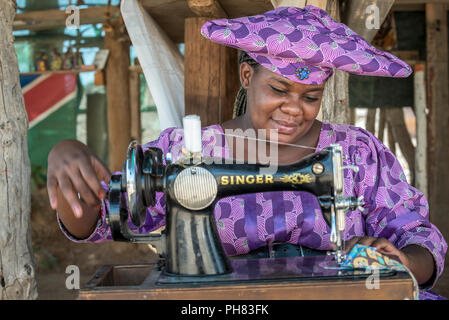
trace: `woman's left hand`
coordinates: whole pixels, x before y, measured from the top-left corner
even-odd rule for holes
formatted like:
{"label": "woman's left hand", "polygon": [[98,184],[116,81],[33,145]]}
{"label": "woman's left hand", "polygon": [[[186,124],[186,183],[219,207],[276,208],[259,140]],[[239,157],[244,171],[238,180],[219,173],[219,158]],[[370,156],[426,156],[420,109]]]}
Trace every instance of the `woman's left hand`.
{"label": "woman's left hand", "polygon": [[345,242],[346,253],[350,252],[356,243],[357,244],[364,245],[376,248],[378,252],[396,260],[408,268],[410,268],[410,263],[408,258],[406,254],[400,250],[395,247],[391,242],[384,238],[377,238],[369,236],[360,237],[356,236]]}

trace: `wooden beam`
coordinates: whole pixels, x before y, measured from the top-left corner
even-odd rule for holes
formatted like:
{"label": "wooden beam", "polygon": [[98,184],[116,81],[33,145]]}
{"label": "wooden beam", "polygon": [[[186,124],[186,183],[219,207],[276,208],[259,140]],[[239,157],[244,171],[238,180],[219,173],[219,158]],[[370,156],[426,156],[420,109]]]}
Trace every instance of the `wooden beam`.
{"label": "wooden beam", "polygon": [[229,16],[225,11],[221,5],[218,0],[187,0],[189,8],[199,17],[205,17],[224,18]]}
{"label": "wooden beam", "polygon": [[200,115],[203,126],[220,123],[232,119],[233,106],[240,83],[238,75],[238,71],[237,50],[232,48],[220,45],[204,38],[200,33],[200,28],[210,18],[187,18],[185,21],[185,53],[184,57],[185,79],[185,114],[195,114]]}
{"label": "wooden beam", "polygon": [[110,26],[111,30],[105,34],[105,48],[110,50],[110,54],[106,66],[106,89],[108,109],[108,124],[109,146],[109,166],[112,171],[121,170],[126,156],[127,147],[131,140],[130,122],[129,84],[129,68],[130,64],[129,47],[129,43],[125,41],[121,41],[121,25],[117,23]]}
{"label": "wooden beam", "polygon": [[449,107],[448,86],[449,88],[448,53],[447,6],[443,4],[429,4],[426,5],[427,61],[427,85],[428,91],[427,95],[428,117],[428,143],[427,165],[428,171],[428,189],[431,221],[438,227],[446,239],[449,238],[449,216],[447,213],[449,206],[449,198],[447,195],[447,186],[449,179],[449,150],[447,142],[447,138],[449,135]]}
{"label": "wooden beam", "polygon": [[362,37],[369,42],[371,42],[378,31],[378,29],[373,28],[371,29],[366,26],[370,10],[367,14],[367,8],[371,5],[376,5],[379,10],[379,27],[381,26],[390,11],[390,10],[395,2],[395,0],[348,0],[345,10],[343,14],[342,21],[353,30]]}
{"label": "wooden beam", "polygon": [[402,60],[418,60],[420,59],[418,50],[403,50],[401,51],[391,51],[391,53]]}
{"label": "wooden beam", "polygon": [[130,94],[129,92],[130,98],[130,119],[131,123],[130,126],[130,130],[131,140],[135,140],[139,143],[141,143],[141,135],[142,131],[141,122],[141,114],[140,109],[141,105],[140,100],[140,83],[141,85],[140,76],[141,70],[137,68],[130,68],[130,74],[129,72],[130,79],[129,84]]}
{"label": "wooden beam", "polygon": [[449,5],[449,0],[395,0],[395,2],[392,8],[393,11],[425,11],[425,6],[427,3],[444,4]]}
{"label": "wooden beam", "polygon": [[[70,14],[68,14],[63,10],[46,10],[42,11],[34,11],[18,14],[15,19],[13,25],[14,30],[45,30],[49,29],[62,28],[66,27],[66,21]],[[80,9],[79,13],[80,15],[80,25],[87,24],[105,23],[109,19],[114,20],[120,18],[120,11],[118,7],[112,6],[111,7],[105,6],[93,7],[84,9]]]}
{"label": "wooden beam", "polygon": [[[184,24],[176,23],[182,21],[186,18],[196,16],[189,7],[186,0],[172,0],[168,1],[160,0],[140,0],[143,6],[151,15],[160,26],[175,43],[180,43],[184,42]],[[273,2],[269,0],[219,0],[222,7],[227,14],[229,18],[233,18],[252,15],[260,14],[273,9]],[[302,7],[309,3],[324,9],[327,7],[317,2],[308,2],[317,0],[289,0],[304,3]],[[289,4],[288,0],[281,0],[283,4]],[[423,3],[419,4],[423,11]],[[273,0],[274,4],[277,5],[277,0]],[[395,3],[399,3],[400,0],[396,0]],[[364,0],[353,0],[356,1],[366,1]],[[342,22],[346,23],[343,18]],[[295,4],[294,6],[300,6]],[[411,6],[407,4],[405,6]]]}
{"label": "wooden beam", "polygon": [[392,8],[393,11],[425,11],[425,4],[397,4],[395,3]]}
{"label": "wooden beam", "polygon": [[414,66],[418,64],[425,64],[425,61],[420,60],[419,53],[419,51],[391,51],[391,53],[411,66]]}
{"label": "wooden beam", "polygon": [[[186,0],[139,0],[145,9],[157,23],[167,34],[172,41],[176,43],[183,43],[185,34],[184,23],[179,23],[180,21],[184,21],[186,18],[198,16],[190,9]],[[227,17],[232,18],[261,14],[274,8],[269,0],[219,0],[219,3],[227,14]]]}

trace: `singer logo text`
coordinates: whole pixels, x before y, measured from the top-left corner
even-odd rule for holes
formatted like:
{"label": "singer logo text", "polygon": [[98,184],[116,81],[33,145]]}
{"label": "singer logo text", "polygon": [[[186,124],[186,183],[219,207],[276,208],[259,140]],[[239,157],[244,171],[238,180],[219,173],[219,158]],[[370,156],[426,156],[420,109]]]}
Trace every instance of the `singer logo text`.
{"label": "singer logo text", "polygon": [[236,176],[221,176],[220,180],[220,184],[223,185],[227,185],[258,184],[263,184],[274,183],[274,180],[273,175],[238,175]]}

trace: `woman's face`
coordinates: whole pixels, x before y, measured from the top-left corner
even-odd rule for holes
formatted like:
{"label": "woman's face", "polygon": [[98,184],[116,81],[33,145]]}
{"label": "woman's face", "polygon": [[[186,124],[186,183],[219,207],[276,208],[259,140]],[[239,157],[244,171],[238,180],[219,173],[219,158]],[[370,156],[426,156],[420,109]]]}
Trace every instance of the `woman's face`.
{"label": "woman's face", "polygon": [[250,120],[254,129],[267,129],[267,137],[269,140],[269,129],[278,129],[278,141],[282,143],[295,143],[310,130],[319,112],[325,84],[319,85],[309,85],[297,83],[268,70],[264,67],[260,67],[255,70],[245,62],[240,66],[240,74],[242,86],[247,90],[247,111],[246,115]]}

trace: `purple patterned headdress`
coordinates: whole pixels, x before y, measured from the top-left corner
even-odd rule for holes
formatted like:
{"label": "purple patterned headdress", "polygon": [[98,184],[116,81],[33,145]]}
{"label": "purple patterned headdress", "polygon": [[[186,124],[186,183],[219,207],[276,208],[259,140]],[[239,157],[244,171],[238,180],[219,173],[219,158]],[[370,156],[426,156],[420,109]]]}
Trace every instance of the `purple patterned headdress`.
{"label": "purple patterned headdress", "polygon": [[294,7],[280,7],[261,15],[231,19],[219,19],[206,22],[201,29],[202,35],[211,41],[245,51],[252,58],[266,68],[296,82],[307,84],[321,84],[333,74],[333,69],[342,70],[353,74],[403,78],[408,77],[412,72],[411,67],[403,61],[391,54],[377,49],[344,24],[334,21],[325,11],[313,6],[309,5],[302,9]]}

